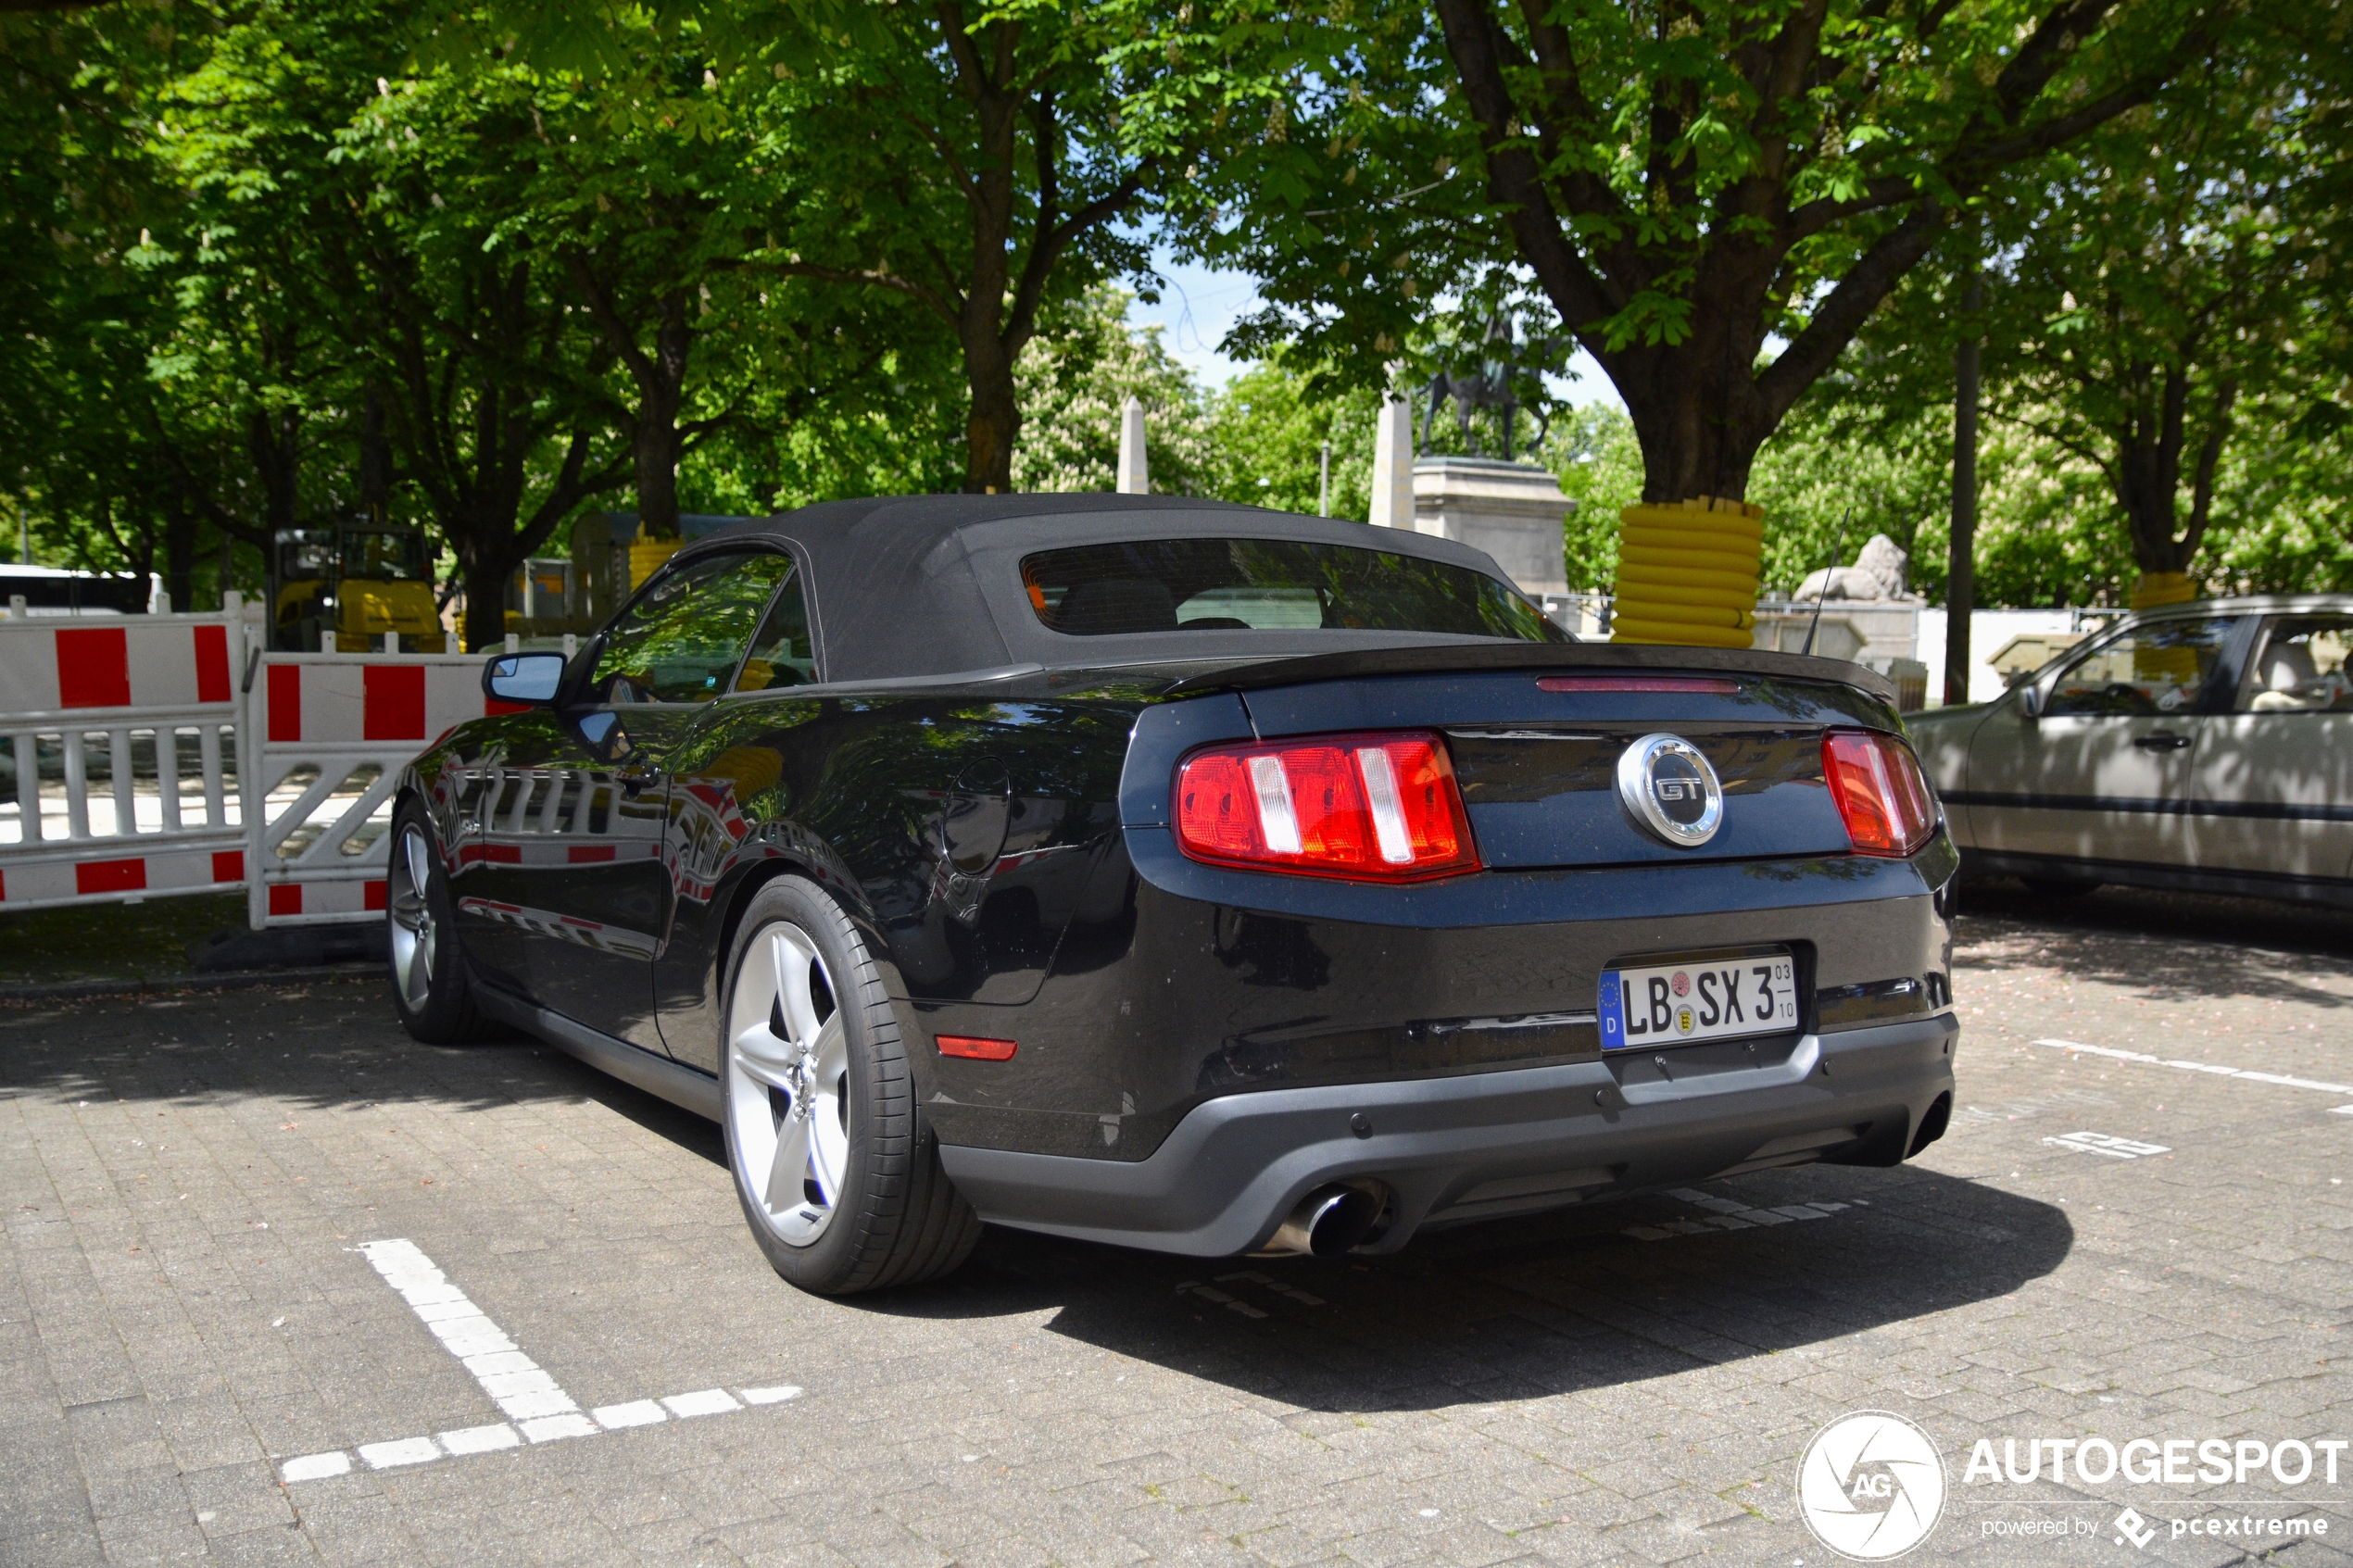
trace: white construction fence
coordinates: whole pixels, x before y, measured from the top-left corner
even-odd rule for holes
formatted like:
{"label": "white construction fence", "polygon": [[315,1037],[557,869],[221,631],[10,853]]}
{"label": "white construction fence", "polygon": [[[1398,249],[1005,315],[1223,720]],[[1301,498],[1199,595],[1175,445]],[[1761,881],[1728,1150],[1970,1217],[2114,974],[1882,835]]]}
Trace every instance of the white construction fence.
{"label": "white construction fence", "polygon": [[392,794],[402,764],[457,724],[493,710],[479,686],[483,655],[269,652],[259,619],[233,597],[223,614],[0,618],[0,911],[244,888],[252,927],[367,921],[384,909]]}

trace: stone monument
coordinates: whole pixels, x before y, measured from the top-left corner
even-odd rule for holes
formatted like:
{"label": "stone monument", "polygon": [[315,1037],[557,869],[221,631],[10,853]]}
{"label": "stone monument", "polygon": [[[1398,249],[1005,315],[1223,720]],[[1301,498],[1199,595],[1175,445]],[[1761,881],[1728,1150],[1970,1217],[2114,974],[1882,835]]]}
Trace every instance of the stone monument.
{"label": "stone monument", "polygon": [[[1541,366],[1515,350],[1509,327],[1500,318],[1491,321],[1477,369],[1439,372],[1429,383],[1420,438],[1416,442],[1411,413],[1400,398],[1384,401],[1377,458],[1372,521],[1463,542],[1490,555],[1521,590],[1541,603],[1543,596],[1567,594],[1563,523],[1573,507],[1551,471],[1511,459],[1518,402],[1512,387],[1516,372]],[[1454,401],[1457,424],[1473,455],[1423,455],[1441,405]],[[1504,457],[1485,457],[1469,418],[1473,408],[1495,408],[1502,419]],[[1529,344],[1533,355],[1549,355],[1557,347],[1549,339]],[[1403,484],[1410,483],[1411,518],[1404,513]],[[1416,452],[1408,473],[1400,449]]]}
{"label": "stone monument", "polygon": [[1412,467],[1415,531],[1455,540],[1488,553],[1525,594],[1540,602],[1544,595],[1567,595],[1564,524],[1574,505],[1562,492],[1554,475],[1541,468],[1480,457],[1440,456],[1420,458]]}
{"label": "stone monument", "polygon": [[1123,409],[1115,479],[1115,494],[1149,495],[1150,487],[1146,440],[1145,408],[1139,397],[1131,394],[1126,400]]}
{"label": "stone monument", "polygon": [[1908,555],[1884,534],[1873,534],[1851,566],[1828,566],[1807,575],[1789,600],[1759,604],[1754,646],[1789,652],[1802,651],[1812,628],[1814,654],[1864,664],[1892,678],[1899,687],[1899,705],[1908,710],[1919,709],[1924,699],[1927,667],[1917,659],[1918,632],[1922,598],[1906,588]]}
{"label": "stone monument", "polygon": [[[1368,522],[1375,527],[1413,527],[1414,496],[1412,472],[1414,451],[1413,420],[1410,408],[1403,396],[1392,391],[1385,391],[1377,420],[1375,462],[1372,476]],[[1392,380],[1399,367],[1390,367]]]}

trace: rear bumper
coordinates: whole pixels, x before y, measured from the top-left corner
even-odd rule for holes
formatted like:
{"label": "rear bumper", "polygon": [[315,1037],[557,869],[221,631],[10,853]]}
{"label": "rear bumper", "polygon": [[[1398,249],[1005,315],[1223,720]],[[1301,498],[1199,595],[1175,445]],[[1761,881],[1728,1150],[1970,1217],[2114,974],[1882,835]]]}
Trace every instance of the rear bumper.
{"label": "rear bumper", "polygon": [[1226,1256],[1258,1248],[1308,1192],[1331,1182],[1375,1180],[1390,1190],[1390,1212],[1365,1250],[1394,1251],[1421,1228],[1518,1213],[1819,1157],[1887,1164],[1903,1157],[1939,1097],[1950,1095],[1958,1023],[1949,1012],[1902,1022],[1800,1037],[1786,1056],[1767,1065],[1660,1077],[1621,1059],[1423,1080],[1259,1091],[1218,1097],[1192,1108],[1148,1159],[1131,1162],[942,1145],[946,1171],[986,1221],[1055,1235],[1187,1255]]}

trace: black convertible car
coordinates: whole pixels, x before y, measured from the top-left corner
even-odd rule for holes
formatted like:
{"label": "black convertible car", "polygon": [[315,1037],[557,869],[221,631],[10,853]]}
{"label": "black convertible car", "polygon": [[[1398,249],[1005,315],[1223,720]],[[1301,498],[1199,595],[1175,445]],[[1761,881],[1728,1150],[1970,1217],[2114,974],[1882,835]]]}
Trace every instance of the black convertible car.
{"label": "black convertible car", "polygon": [[514,1025],[723,1124],[741,1205],[766,1256],[797,1286],[838,1293],[912,1282],[955,1267],[987,1222],[1178,1253],[1393,1251],[1423,1228],[1536,1210],[1741,1171],[1813,1161],[1894,1165],[1944,1131],[1956,1039],[1944,894],[1957,860],[1881,680],[1854,665],[1763,653],[1575,644],[1474,549],[1412,533],[1177,498],[1065,495],[849,500],[731,527],[679,552],[573,659],[533,651],[493,658],[484,688],[516,710],[461,726],[413,761],[396,797],[387,934],[395,999],[412,1035],[445,1043]]}

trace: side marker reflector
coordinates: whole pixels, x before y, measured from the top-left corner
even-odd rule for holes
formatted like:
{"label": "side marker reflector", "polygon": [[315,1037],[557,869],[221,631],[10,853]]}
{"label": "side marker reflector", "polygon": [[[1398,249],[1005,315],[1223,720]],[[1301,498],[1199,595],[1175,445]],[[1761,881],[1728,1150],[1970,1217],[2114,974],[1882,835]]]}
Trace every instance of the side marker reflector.
{"label": "side marker reflector", "polygon": [[942,1035],[935,1037],[940,1055],[981,1060],[999,1061],[1011,1060],[1016,1052],[1017,1042],[1008,1039]]}

